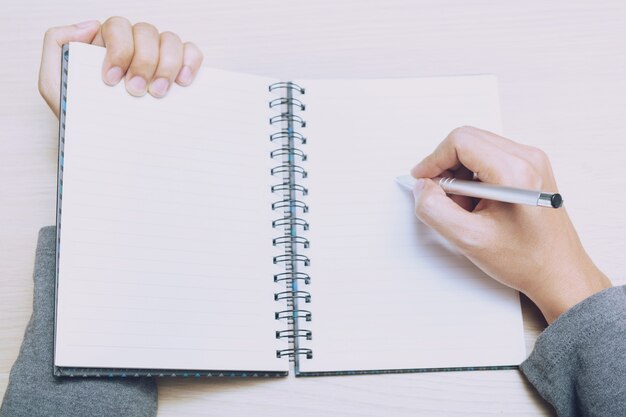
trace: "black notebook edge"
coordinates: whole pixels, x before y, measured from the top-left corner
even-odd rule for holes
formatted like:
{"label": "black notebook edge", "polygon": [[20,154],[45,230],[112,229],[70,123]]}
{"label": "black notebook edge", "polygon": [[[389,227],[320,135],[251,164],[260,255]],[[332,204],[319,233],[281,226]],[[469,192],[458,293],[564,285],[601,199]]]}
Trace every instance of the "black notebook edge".
{"label": "black notebook edge", "polygon": [[59,118],[57,178],[56,220],[55,261],[55,284],[53,344],[53,376],[60,376],[65,372],[63,368],[56,365],[57,320],[58,314],[58,297],[59,275],[59,253],[61,224],[62,196],[63,172],[64,154],[66,109],[67,95],[67,82],[69,51],[69,44],[64,44],[62,48],[61,59],[61,69],[60,88],[59,109],[58,120]]}
{"label": "black notebook edge", "polygon": [[355,370],[333,371],[300,371],[299,367],[294,373],[296,377],[311,377],[334,376],[374,375],[387,374],[427,373],[450,372],[484,371],[492,371],[515,370],[519,370],[519,365],[504,365],[500,366],[486,366],[464,367],[449,367],[427,368],[386,369],[378,370]]}
{"label": "black notebook edge", "polygon": [[221,370],[192,370],[158,369],[120,368],[90,368],[60,367],[55,365],[54,370],[54,376],[59,377],[85,377],[108,378],[143,377],[170,377],[195,378],[276,378],[288,376],[288,371],[243,371]]}

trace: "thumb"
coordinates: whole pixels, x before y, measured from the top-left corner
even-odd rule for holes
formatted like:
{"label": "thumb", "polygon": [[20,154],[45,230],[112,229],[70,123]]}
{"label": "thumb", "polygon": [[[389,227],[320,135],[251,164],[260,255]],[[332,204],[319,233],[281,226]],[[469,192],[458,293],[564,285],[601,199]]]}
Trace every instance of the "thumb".
{"label": "thumb", "polygon": [[46,33],[44,37],[42,55],[39,76],[39,92],[57,117],[59,113],[59,102],[61,69],[61,53],[63,44],[70,42],[78,42],[91,43],[100,28],[100,24],[97,20],[92,20],[73,25],[51,28]]}
{"label": "thumb", "polygon": [[450,199],[439,185],[430,179],[418,179],[413,191],[415,199],[415,213],[418,218],[441,235],[452,244],[464,252],[480,242],[484,233],[483,220],[480,215],[469,212]]}

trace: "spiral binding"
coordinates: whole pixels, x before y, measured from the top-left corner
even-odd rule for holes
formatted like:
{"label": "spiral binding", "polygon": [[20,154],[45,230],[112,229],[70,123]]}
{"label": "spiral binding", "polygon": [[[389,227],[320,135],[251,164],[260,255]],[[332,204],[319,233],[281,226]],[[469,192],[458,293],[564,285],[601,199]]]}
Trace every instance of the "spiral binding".
{"label": "spiral binding", "polygon": [[273,245],[283,249],[283,254],[274,257],[273,262],[284,266],[284,271],[273,276],[275,282],[284,284],[286,290],[274,294],[275,301],[285,301],[286,309],[275,312],[275,319],[287,321],[288,329],[276,331],[276,339],[287,339],[289,348],[276,350],[277,358],[288,357],[297,364],[297,357],[302,356],[311,359],[313,354],[312,350],[301,346],[299,340],[312,340],[312,331],[300,328],[300,321],[312,321],[311,311],[300,308],[299,303],[310,303],[312,294],[299,288],[299,284],[308,285],[311,279],[308,274],[298,270],[302,266],[309,266],[310,260],[306,255],[298,253],[298,249],[309,248],[309,240],[297,234],[299,230],[304,231],[309,229],[309,223],[300,216],[308,212],[308,206],[302,199],[308,195],[308,189],[296,181],[307,177],[307,172],[300,164],[308,159],[304,151],[296,147],[296,143],[302,145],[306,144],[306,139],[297,129],[306,128],[306,121],[294,111],[305,111],[306,105],[293,94],[304,94],[306,90],[293,82],[279,82],[269,85],[269,92],[279,91],[284,94],[269,102],[269,107],[280,111],[269,119],[270,125],[281,128],[270,135],[270,141],[280,143],[280,147],[270,152],[271,159],[279,160],[280,164],[271,169],[271,175],[282,179],[281,183],[271,186],[271,192],[283,197],[272,203],[272,210],[282,213],[282,217],[272,222],[272,228],[283,231],[282,235],[273,239]]}
{"label": "spiral binding", "polygon": [[[302,145],[306,144],[306,139],[301,133],[292,131],[293,132],[287,132],[286,130],[282,130],[279,132],[277,132],[270,135],[270,139],[272,142],[277,140],[296,139],[300,140]],[[297,149],[292,149],[295,150]]]}

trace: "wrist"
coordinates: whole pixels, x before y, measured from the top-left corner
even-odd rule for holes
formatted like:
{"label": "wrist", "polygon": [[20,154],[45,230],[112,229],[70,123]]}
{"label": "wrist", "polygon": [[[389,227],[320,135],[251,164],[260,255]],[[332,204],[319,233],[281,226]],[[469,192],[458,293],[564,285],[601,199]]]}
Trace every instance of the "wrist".
{"label": "wrist", "polygon": [[553,322],[561,315],[577,304],[596,293],[611,287],[612,285],[609,279],[589,260],[589,265],[575,270],[570,269],[565,274],[561,273],[558,278],[554,276],[543,280],[542,285],[540,285],[532,291],[525,292],[540,309],[549,325]]}

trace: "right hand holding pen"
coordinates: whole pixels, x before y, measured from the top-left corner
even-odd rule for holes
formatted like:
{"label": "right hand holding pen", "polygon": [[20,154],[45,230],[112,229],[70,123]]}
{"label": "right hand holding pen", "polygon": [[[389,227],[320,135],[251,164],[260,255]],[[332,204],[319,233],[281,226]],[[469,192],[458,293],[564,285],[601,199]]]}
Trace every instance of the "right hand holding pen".
{"label": "right hand holding pen", "polygon": [[565,209],[547,209],[458,196],[447,196],[438,184],[430,179],[439,176],[470,180],[474,178],[487,183],[548,192],[558,192],[549,160],[543,151],[517,143],[489,132],[470,127],[454,129],[435,150],[412,169],[411,174],[420,180],[414,191],[417,217],[447,239],[475,264],[493,278],[524,293],[536,303],[549,323],[553,322],[559,315],[594,293],[611,286],[610,281],[592,262],[583,247]]}

